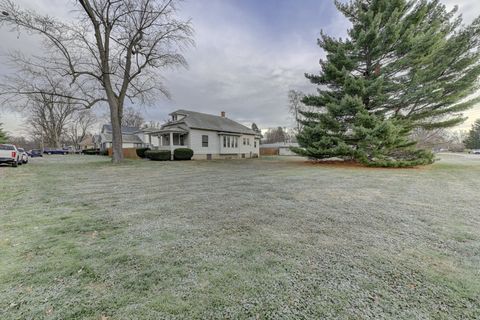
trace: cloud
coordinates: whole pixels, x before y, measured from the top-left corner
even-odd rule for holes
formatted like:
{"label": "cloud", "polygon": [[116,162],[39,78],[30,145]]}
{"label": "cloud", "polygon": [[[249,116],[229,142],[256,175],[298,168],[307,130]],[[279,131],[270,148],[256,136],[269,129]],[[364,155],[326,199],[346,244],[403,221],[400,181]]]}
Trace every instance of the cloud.
{"label": "cloud", "polygon": [[[193,21],[196,32],[197,47],[186,54],[191,68],[187,71],[179,71],[166,74],[167,84],[173,95],[172,101],[162,103],[158,110],[147,110],[153,117],[178,107],[216,114],[225,110],[230,117],[245,123],[256,122],[260,127],[289,126],[293,123],[287,112],[287,91],[292,88],[310,91],[315,90],[304,76],[304,72],[318,72],[318,61],[322,53],[316,44],[316,40],[322,27],[303,30],[277,24],[278,30],[272,32],[272,26],[266,21],[258,21],[264,17],[252,15],[247,11],[242,11],[228,3],[223,1],[210,1],[207,8],[192,7],[190,12],[194,18]],[[297,28],[301,27],[299,21],[295,21]]]}
{"label": "cloud", "polygon": [[[185,17],[191,17],[195,28],[196,47],[186,51],[185,54],[190,66],[188,70],[163,71],[161,75],[165,80],[165,84],[172,94],[172,101],[158,96],[158,102],[153,107],[142,107],[146,120],[159,121],[167,119],[167,114],[178,108],[183,108],[217,114],[221,111],[226,111],[229,117],[247,124],[255,121],[261,128],[292,125],[292,120],[288,114],[287,103],[287,93],[289,89],[297,89],[308,92],[314,92],[315,88],[304,76],[304,72],[315,73],[319,72],[318,60],[324,55],[315,43],[321,29],[332,35],[345,37],[349,22],[333,7],[333,1],[304,0],[300,2],[291,0],[260,1],[250,0],[216,0],[202,1],[188,0],[182,4],[180,14]],[[37,10],[57,16],[67,18],[72,15],[64,1],[56,0],[53,6],[50,0],[28,1],[18,1],[20,5],[35,5]],[[480,6],[476,0],[444,0],[449,9],[458,3],[460,12],[464,13],[465,22],[469,22],[480,13]],[[19,38],[0,29],[2,43],[14,44],[27,51],[32,50],[30,44],[31,38],[23,35]],[[9,130],[14,131],[18,122],[6,123]],[[473,111],[470,113],[474,118],[478,111]],[[6,72],[0,65],[0,73]]]}

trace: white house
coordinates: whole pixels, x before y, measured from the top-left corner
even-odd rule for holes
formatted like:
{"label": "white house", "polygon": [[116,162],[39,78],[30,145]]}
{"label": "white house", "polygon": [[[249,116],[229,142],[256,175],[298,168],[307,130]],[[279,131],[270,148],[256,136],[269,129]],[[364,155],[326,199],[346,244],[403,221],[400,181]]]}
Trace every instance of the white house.
{"label": "white house", "polygon": [[220,116],[185,110],[178,110],[170,114],[171,120],[157,129],[147,129],[143,131],[145,142],[155,149],[166,149],[172,151],[177,148],[191,148],[194,152],[194,159],[216,159],[247,158],[258,157],[259,153],[259,146],[260,138],[255,131],[232,120],[226,117],[223,111]]}
{"label": "white house", "polygon": [[[122,146],[124,149],[129,148],[139,148],[144,146],[145,144],[142,139],[144,135],[142,129],[135,127],[128,127],[122,126],[122,138],[123,144]],[[94,136],[93,142],[97,148],[103,151],[108,149],[112,147],[112,126],[106,124],[102,126],[101,133],[98,135]]]}

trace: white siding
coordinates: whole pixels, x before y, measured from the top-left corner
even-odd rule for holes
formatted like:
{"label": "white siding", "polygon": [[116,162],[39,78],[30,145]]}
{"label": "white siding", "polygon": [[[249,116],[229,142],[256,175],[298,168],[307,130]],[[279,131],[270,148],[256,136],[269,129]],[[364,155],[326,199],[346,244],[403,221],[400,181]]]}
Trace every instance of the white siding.
{"label": "white siding", "polygon": [[[211,154],[213,159],[223,158],[221,156],[239,158],[244,154],[246,158],[259,154],[259,143],[257,138],[257,146],[255,147],[255,135],[246,135],[234,136],[238,138],[238,148],[223,148],[223,135],[219,135],[219,132],[215,131],[196,129],[190,129],[188,135],[186,135],[184,141],[185,147],[191,148],[194,152],[194,157],[197,159],[207,159],[207,154]],[[151,142],[153,146],[160,146],[160,139],[156,136],[152,135]],[[202,147],[202,135],[208,135],[208,147]],[[247,138],[251,141],[249,145],[243,145],[243,138]],[[173,146],[174,149],[182,146]],[[232,134],[231,139],[234,137]],[[168,146],[162,146],[165,148]]]}
{"label": "white siding", "polygon": [[[200,130],[196,129],[191,129],[188,136],[188,141],[187,146],[193,150],[195,154],[200,155],[200,154],[204,155],[209,154],[218,154],[220,151],[220,139],[217,132],[215,131]],[[208,135],[208,147],[202,147],[202,135]]]}
{"label": "white siding", "polygon": [[[239,140],[239,153],[242,154],[244,153],[246,157],[249,157],[254,155],[255,154],[259,155],[259,144],[257,139],[257,145],[255,148],[255,136],[253,135],[242,135]],[[244,138],[249,142],[244,145],[243,142]]]}

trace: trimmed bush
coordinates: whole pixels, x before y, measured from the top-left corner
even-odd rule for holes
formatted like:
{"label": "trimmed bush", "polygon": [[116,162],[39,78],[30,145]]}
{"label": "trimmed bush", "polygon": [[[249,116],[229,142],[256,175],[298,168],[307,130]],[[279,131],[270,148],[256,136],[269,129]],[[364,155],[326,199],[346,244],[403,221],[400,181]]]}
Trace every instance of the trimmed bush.
{"label": "trimmed bush", "polygon": [[194,153],[192,149],[186,148],[179,148],[174,150],[174,160],[191,160],[191,157],[192,159]]}
{"label": "trimmed bush", "polygon": [[98,155],[100,151],[97,149],[85,149],[87,150],[82,150],[82,153],[86,155]]}
{"label": "trimmed bush", "polygon": [[168,150],[149,150],[145,152],[145,157],[151,160],[158,161],[166,161],[171,160],[171,152]]}
{"label": "trimmed bush", "polygon": [[145,152],[149,150],[151,150],[151,149],[147,147],[148,148],[137,148],[136,151],[137,156],[143,159],[144,158],[146,158]]}

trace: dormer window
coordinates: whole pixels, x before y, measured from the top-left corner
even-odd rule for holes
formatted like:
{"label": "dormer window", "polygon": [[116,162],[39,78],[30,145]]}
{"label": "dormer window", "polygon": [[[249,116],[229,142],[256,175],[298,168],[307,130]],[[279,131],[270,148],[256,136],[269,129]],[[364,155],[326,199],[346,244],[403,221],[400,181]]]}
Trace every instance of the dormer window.
{"label": "dormer window", "polygon": [[181,114],[172,114],[172,121],[174,122],[179,121],[185,118],[185,115]]}

